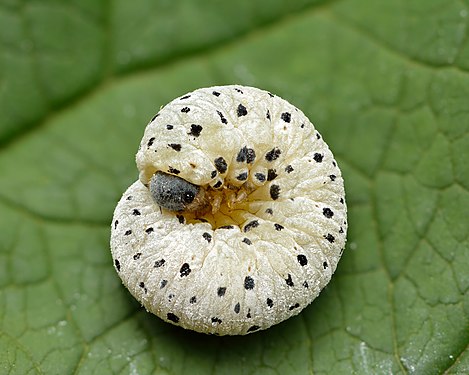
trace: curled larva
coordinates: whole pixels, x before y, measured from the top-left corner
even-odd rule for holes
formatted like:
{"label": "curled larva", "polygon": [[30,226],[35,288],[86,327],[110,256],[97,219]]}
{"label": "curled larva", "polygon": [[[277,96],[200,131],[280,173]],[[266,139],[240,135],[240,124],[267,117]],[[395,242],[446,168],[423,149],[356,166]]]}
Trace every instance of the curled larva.
{"label": "curled larva", "polygon": [[283,99],[257,88],[238,86],[220,86],[196,90],[174,100],[160,110],[147,126],[136,157],[140,178],[129,187],[115,209],[111,234],[111,249],[115,268],[129,291],[148,310],[168,322],[195,331],[220,335],[242,335],[265,329],[297,314],[317,297],[330,280],[344,249],[347,229],[345,195],[341,173],[328,146],[303,113]]}

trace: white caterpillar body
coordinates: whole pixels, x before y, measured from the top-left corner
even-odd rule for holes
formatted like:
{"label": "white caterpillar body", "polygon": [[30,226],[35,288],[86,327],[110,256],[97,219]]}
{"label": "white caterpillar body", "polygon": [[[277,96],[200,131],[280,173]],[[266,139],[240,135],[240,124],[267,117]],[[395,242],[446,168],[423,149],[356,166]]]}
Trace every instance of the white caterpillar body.
{"label": "white caterpillar body", "polygon": [[[166,321],[191,330],[220,335],[242,335],[267,328],[297,314],[313,300],[330,280],[345,246],[347,226],[345,196],[341,173],[328,146],[303,113],[286,101],[263,90],[240,86],[221,86],[199,89],[174,100],[163,108],[147,126],[136,158],[140,176],[126,191],[116,208],[112,225],[111,248],[115,267],[127,288],[148,310]],[[158,206],[148,187],[152,177],[157,172],[174,175],[201,188],[210,204],[201,211],[170,211]]]}

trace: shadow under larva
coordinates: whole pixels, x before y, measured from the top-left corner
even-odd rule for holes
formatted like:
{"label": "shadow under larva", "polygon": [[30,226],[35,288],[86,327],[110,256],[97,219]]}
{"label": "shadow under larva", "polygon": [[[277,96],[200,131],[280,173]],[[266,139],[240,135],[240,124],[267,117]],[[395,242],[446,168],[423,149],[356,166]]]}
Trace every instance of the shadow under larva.
{"label": "shadow under larva", "polygon": [[290,103],[268,92],[255,88],[235,85],[201,88],[175,99],[160,110],[147,125],[136,156],[139,178],[124,193],[115,210],[111,230],[111,249],[115,268],[128,290],[148,310],[168,322],[194,331],[217,335],[244,335],[268,328],[297,314],[316,298],[331,278],[345,246],[347,227],[344,185],[339,167],[327,145],[306,116]]}

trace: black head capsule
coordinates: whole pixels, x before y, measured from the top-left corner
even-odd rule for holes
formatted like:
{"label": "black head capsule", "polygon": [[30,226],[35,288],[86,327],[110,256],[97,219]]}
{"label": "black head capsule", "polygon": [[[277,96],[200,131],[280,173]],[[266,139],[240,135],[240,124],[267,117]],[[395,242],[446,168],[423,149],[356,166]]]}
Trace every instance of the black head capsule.
{"label": "black head capsule", "polygon": [[205,193],[203,189],[179,177],[159,171],[152,176],[149,183],[150,192],[155,202],[160,206],[171,211],[196,211],[202,208],[206,204],[204,199]]}

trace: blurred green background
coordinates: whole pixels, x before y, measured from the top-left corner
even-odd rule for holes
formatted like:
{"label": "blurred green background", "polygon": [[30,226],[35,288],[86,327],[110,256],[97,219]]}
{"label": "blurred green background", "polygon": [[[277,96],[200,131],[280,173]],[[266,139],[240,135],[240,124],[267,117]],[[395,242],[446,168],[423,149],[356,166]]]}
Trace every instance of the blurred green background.
{"label": "blurred green background", "polygon": [[[248,1],[0,0],[0,374],[469,374],[469,53],[468,0],[354,0]],[[298,316],[268,330],[243,337],[211,337],[174,328],[144,311],[125,290],[112,266],[109,248],[109,227],[113,210],[122,192],[137,178],[134,156],[147,121],[168,101],[198,87],[234,83],[256,86],[277,94],[305,111],[334,152],[345,177],[350,226],[346,251],[331,284]]]}

